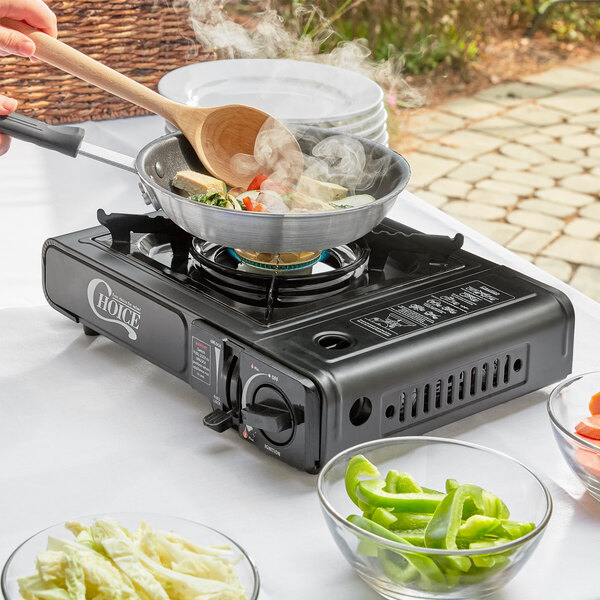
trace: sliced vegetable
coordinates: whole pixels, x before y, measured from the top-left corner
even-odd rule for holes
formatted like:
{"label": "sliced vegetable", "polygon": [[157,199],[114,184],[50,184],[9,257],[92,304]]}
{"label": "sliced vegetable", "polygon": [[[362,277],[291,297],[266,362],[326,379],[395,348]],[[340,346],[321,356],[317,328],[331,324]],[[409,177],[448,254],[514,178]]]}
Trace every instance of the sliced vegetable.
{"label": "sliced vegetable", "polygon": [[600,415],[600,392],[598,392],[592,396],[589,405],[589,409],[591,414],[594,415]]}
{"label": "sliced vegetable", "polygon": [[369,461],[362,455],[356,455],[350,460],[346,470],[345,479],[345,485],[346,491],[351,500],[362,510],[364,505],[357,497],[356,491],[361,477],[380,477],[380,474],[376,466]]}
{"label": "sliced vegetable", "polygon": [[496,518],[483,515],[471,515],[459,528],[457,534],[457,538],[461,538],[465,540],[476,540],[493,531],[500,526],[500,521]]}
{"label": "sliced vegetable", "polygon": [[[426,588],[431,589],[431,583],[445,584],[446,580],[443,573],[433,560],[429,557],[421,554],[408,551],[404,552],[399,550],[396,552],[419,572],[419,576]],[[399,543],[409,545],[405,539],[370,520],[357,515],[350,515],[348,518],[349,522],[367,531],[385,539]]]}
{"label": "sliced vegetable", "polygon": [[225,208],[232,207],[232,206],[227,197],[222,196],[221,194],[216,192],[205,194],[194,194],[188,198],[192,201],[210,205]]}
{"label": "sliced vegetable", "polygon": [[401,493],[395,494],[384,491],[385,484],[385,480],[367,480],[359,483],[357,496],[371,506],[388,508],[393,510],[423,513],[433,513],[444,498],[444,494],[412,493]]}
{"label": "sliced vegetable", "polygon": [[591,444],[593,444],[597,446],[600,446],[600,440],[591,438],[588,437],[580,434],[581,433],[576,433],[577,436],[581,439]]}
{"label": "sliced vegetable", "polygon": [[384,489],[386,492],[397,493],[421,493],[424,491],[409,473],[400,473],[394,470],[390,470],[386,477],[386,485]]}
{"label": "sliced vegetable", "polygon": [[[509,520],[509,510],[501,499],[479,486],[460,483],[453,478],[446,481],[446,494],[420,485],[411,474],[390,470],[383,478],[375,465],[359,454],[349,461],[345,478],[346,491],[352,500],[363,512],[362,516],[352,515],[347,518],[350,522],[382,538],[415,547],[414,552],[397,550],[360,537],[357,552],[378,559],[384,573],[393,581],[402,582],[423,591],[447,590],[459,583],[474,583],[483,580],[509,563],[513,549],[496,552],[496,548],[526,535],[535,529],[535,524]],[[450,554],[458,550],[479,550],[490,548],[490,554],[480,555]],[[448,554],[428,555],[421,550],[427,548],[448,550]],[[597,467],[600,472],[600,456]]]}
{"label": "sliced vegetable", "polygon": [[293,190],[271,179],[267,176],[263,174],[258,174],[252,181],[249,185],[248,188],[249,191],[257,190],[268,191],[272,191],[281,194],[289,193]]}
{"label": "sliced vegetable", "polygon": [[251,182],[248,186],[247,190],[249,191],[256,190],[260,190],[261,188],[262,183],[268,179],[268,176],[264,174],[258,174]]}
{"label": "sliced vegetable", "polygon": [[575,431],[580,434],[586,437],[598,440],[600,440],[600,415],[593,415],[583,419],[582,421],[575,426]]}
{"label": "sliced vegetable", "polygon": [[534,523],[519,522],[511,521],[507,519],[502,519],[498,528],[493,531],[493,533],[501,538],[505,538],[511,540],[517,539],[531,532],[535,527]]}
{"label": "sliced vegetable", "polygon": [[263,206],[258,202],[253,201],[249,196],[242,197],[242,201],[246,209],[246,210],[254,212],[265,212]]}
{"label": "sliced vegetable", "polygon": [[48,538],[48,551],[39,552],[37,559],[37,574],[18,579],[21,596],[26,600],[244,600],[246,593],[237,576],[228,547],[216,546],[202,547],[169,532],[156,531],[144,522],[136,532],[130,533],[115,521],[103,518],[89,527],[78,523],[68,523],[67,527],[78,537],[72,541]]}
{"label": "sliced vegetable", "polygon": [[428,514],[405,512],[395,513],[396,520],[393,525],[392,529],[406,529],[408,530],[425,528],[428,524],[432,517],[432,514]]}
{"label": "sliced vegetable", "polygon": [[581,467],[589,474],[596,478],[600,478],[600,454],[593,451],[582,448],[575,450],[574,457]]}
{"label": "sliced vegetable", "polygon": [[371,519],[375,522],[383,526],[387,529],[391,529],[393,525],[397,518],[394,514],[387,510],[380,507],[373,511]]}

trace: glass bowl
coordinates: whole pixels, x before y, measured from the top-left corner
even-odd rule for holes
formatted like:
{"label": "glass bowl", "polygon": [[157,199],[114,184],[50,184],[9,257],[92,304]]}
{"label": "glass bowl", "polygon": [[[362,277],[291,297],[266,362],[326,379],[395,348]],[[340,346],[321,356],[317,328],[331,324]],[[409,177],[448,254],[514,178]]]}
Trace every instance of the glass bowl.
{"label": "glass bowl", "polygon": [[593,497],[600,502],[600,447],[575,434],[575,426],[584,418],[590,416],[589,403],[592,395],[600,392],[600,372],[591,372],[585,374],[574,376],[561,383],[552,391],[547,406],[553,432],[560,450],[572,470],[579,478]]}
{"label": "glass bowl", "polygon": [[[496,451],[469,443],[448,439],[420,436],[392,438],[368,442],[349,449],[332,458],[321,471],[317,485],[322,510],[329,529],[339,549],[361,578],[383,597],[396,600],[485,598],[504,586],[523,566],[539,543],[552,512],[552,501],[549,491],[536,475],[518,461]],[[362,514],[346,493],[344,478],[349,459],[360,453],[378,468],[383,478],[390,469],[410,473],[420,485],[437,490],[444,490],[446,478],[477,485],[499,497],[511,510],[510,519],[534,523],[534,529],[522,538],[492,548],[459,550],[432,549],[397,543],[367,532],[346,520],[349,514]],[[421,561],[433,562],[444,567],[444,577],[433,584],[421,575],[409,581],[395,576],[394,569],[389,567],[390,560],[414,565],[414,557]],[[464,561],[469,556],[473,568],[462,574],[446,568],[450,562]],[[486,561],[492,567],[481,566]]]}
{"label": "glass bowl", "polygon": [[[104,515],[90,515],[72,520],[89,525],[100,518],[111,518],[130,531],[135,530],[143,520],[155,529],[172,532],[202,546],[207,546],[212,544],[229,546],[232,551],[232,559],[240,558],[234,567],[240,581],[245,588],[247,600],[257,600],[259,593],[260,584],[258,572],[252,560],[241,546],[224,534],[203,524],[177,517],[155,514],[133,513],[113,513]],[[30,537],[17,547],[7,560],[1,575],[1,589],[5,600],[22,600],[19,590],[17,579],[36,573],[36,557],[39,552],[45,550],[49,536],[73,541],[74,537],[62,522],[44,529]]]}

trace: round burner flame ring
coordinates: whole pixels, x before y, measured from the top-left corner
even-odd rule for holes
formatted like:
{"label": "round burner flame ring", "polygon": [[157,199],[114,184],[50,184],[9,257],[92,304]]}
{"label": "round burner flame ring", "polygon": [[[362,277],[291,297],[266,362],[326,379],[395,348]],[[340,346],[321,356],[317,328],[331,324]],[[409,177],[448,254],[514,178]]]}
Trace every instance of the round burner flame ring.
{"label": "round burner flame ring", "polygon": [[321,261],[326,259],[328,255],[328,251],[317,252],[315,257],[307,261],[292,263],[264,263],[252,260],[234,249],[228,248],[227,250],[234,259],[244,264],[267,271],[291,271],[303,269],[310,267]]}

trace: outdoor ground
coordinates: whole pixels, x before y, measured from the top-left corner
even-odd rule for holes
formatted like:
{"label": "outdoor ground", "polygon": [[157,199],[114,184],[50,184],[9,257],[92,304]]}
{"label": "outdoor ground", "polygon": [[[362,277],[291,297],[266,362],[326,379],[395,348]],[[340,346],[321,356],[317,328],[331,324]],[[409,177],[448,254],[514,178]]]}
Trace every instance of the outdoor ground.
{"label": "outdoor ground", "polygon": [[406,156],[413,170],[409,190],[599,301],[600,293],[600,51],[591,44],[560,44],[538,34],[533,41],[515,34],[513,38],[490,43],[484,57],[463,74],[412,79],[411,84],[427,92],[427,105],[421,109],[397,110],[390,116],[391,146]]}

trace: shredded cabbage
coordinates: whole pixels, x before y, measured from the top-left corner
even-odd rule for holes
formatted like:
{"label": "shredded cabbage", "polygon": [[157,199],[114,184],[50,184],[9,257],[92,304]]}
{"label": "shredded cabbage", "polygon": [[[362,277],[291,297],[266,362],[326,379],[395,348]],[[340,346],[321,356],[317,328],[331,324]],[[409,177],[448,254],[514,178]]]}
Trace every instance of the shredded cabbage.
{"label": "shredded cabbage", "polygon": [[173,533],[155,530],[145,522],[132,534],[113,519],[99,519],[91,526],[69,521],[66,526],[77,537],[72,541],[49,537],[46,550],[39,553],[36,559],[36,574],[18,579],[21,596],[25,600],[245,600],[247,596],[234,568],[236,562],[229,546],[200,546]]}

